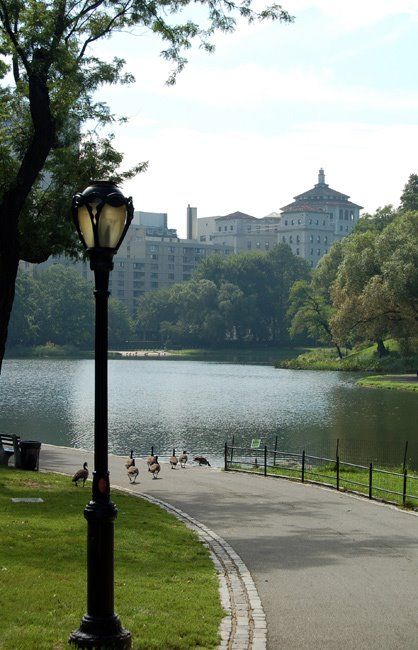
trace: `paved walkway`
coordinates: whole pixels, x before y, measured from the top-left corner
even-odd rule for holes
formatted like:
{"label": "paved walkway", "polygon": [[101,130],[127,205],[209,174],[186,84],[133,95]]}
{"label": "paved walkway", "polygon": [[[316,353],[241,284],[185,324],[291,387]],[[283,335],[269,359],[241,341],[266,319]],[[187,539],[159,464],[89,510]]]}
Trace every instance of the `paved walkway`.
{"label": "paved walkway", "polygon": [[[139,484],[129,486],[123,459],[113,456],[109,459],[112,486],[130,487],[139,494],[144,493],[162,500],[187,513],[226,540],[241,557],[252,574],[267,618],[269,650],[301,650],[313,648],[335,650],[350,648],[357,650],[415,650],[418,646],[418,516],[328,489],[281,480],[214,470],[205,467],[189,466],[185,469],[172,470],[164,463],[159,480],[152,480],[144,462],[139,461]],[[42,445],[41,468],[73,473],[86,459],[93,468],[92,454],[71,449]]]}

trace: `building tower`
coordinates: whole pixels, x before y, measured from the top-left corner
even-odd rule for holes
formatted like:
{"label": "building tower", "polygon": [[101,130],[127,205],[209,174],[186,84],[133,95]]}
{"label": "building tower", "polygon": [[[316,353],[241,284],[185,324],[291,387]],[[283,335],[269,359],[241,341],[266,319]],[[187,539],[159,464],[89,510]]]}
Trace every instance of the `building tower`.
{"label": "building tower", "polygon": [[189,203],[187,210],[187,240],[197,240],[197,207],[191,207]]}

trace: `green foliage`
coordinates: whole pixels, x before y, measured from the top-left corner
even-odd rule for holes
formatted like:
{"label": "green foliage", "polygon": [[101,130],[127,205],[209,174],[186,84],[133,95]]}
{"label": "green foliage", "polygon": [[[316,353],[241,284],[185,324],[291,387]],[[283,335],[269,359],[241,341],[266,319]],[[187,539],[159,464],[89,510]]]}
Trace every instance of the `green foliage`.
{"label": "green foliage", "polygon": [[400,209],[403,211],[418,211],[418,174],[411,174],[405,186],[401,196],[401,204]]}
{"label": "green foliage", "polygon": [[[65,355],[74,353],[73,347],[91,350],[94,344],[94,303],[92,282],[85,279],[73,269],[59,264],[55,264],[50,267],[31,276],[23,272],[19,273],[16,285],[16,297],[10,323],[9,345],[22,347],[37,346],[36,355]],[[125,306],[115,299],[109,299],[109,343],[113,346],[121,345],[131,337],[132,324]]]}
{"label": "green foliage", "polygon": [[224,340],[237,341],[265,342],[284,345],[288,340],[289,319],[287,314],[290,288],[297,279],[310,277],[306,261],[294,256],[288,246],[280,244],[268,253],[243,253],[226,257],[212,256],[203,261],[190,282],[180,284],[143,296],[138,305],[137,320],[137,333],[145,337],[145,332],[152,332],[170,344],[176,344],[220,345]]}

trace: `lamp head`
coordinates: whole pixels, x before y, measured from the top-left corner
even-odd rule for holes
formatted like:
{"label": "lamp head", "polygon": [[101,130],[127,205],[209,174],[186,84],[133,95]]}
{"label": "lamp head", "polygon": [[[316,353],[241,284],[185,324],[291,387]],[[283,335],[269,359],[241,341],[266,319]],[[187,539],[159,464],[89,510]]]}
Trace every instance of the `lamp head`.
{"label": "lamp head", "polygon": [[107,181],[93,181],[83,192],[74,195],[72,203],[72,217],[82,243],[89,255],[105,250],[111,257],[116,253],[133,218],[134,209],[131,197],[126,198],[121,191],[114,183]]}

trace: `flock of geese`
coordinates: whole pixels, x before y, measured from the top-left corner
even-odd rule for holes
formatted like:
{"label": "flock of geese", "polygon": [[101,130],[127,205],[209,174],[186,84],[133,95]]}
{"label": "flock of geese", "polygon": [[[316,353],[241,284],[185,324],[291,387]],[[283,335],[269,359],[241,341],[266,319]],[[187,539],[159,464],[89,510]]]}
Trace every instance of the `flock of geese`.
{"label": "flock of geese", "polygon": [[[136,464],[133,450],[131,450],[129,458],[126,459],[125,465],[130,483],[136,483],[136,480],[139,474],[139,470]],[[173,455],[169,457],[170,468],[176,470],[179,464],[181,469],[185,468],[188,461],[187,451],[184,451],[178,458],[173,449]],[[152,479],[157,479],[161,470],[161,466],[158,460],[158,455],[150,455],[147,459],[148,470],[152,475]],[[82,469],[78,470],[73,476],[72,481],[76,487],[82,481],[83,488],[89,475],[88,466],[87,462],[85,462]],[[211,467],[210,462],[203,456],[199,455],[193,458],[200,466],[205,465]]]}

